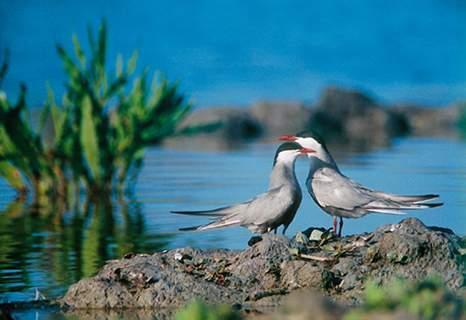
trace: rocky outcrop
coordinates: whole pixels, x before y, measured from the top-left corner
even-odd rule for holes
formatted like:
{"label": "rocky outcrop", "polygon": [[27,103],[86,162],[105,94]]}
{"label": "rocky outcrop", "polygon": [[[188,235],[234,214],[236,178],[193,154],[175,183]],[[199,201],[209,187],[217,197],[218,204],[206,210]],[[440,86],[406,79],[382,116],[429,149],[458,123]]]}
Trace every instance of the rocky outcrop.
{"label": "rocky outcrop", "polygon": [[409,129],[408,122],[405,116],[401,113],[382,106],[369,96],[359,92],[351,90],[345,90],[334,87],[330,87],[325,90],[317,103],[313,114],[310,121],[310,127],[322,133],[327,139],[329,143],[336,142],[345,144],[350,143],[361,145],[366,145],[383,146],[388,145],[391,138],[408,133]]}
{"label": "rocky outcrop", "polygon": [[353,304],[360,302],[363,285],[368,278],[382,284],[396,276],[414,280],[435,274],[441,277],[448,287],[454,290],[462,287],[464,267],[459,251],[459,238],[450,231],[426,226],[412,217],[397,224],[384,226],[371,233],[350,236],[338,239],[320,232],[320,237],[316,238],[317,231],[309,236],[305,233],[300,233],[291,240],[277,235],[265,235],[258,241],[251,242],[251,247],[243,251],[213,250],[202,250],[191,248],[177,249],[151,255],[141,254],[109,262],[95,277],[82,280],[71,286],[62,300],[63,304],[75,309],[88,308],[159,308],[180,306],[195,298],[201,298],[207,302],[256,306],[276,306],[290,292],[303,288],[312,288],[321,291],[338,301]]}
{"label": "rocky outcrop", "polygon": [[458,104],[454,104],[447,107],[439,108],[427,108],[415,105],[397,105],[392,107],[393,111],[403,116],[407,119],[411,134],[418,136],[430,136],[451,137],[457,136],[457,133],[455,129],[461,113],[461,106]]}
{"label": "rocky outcrop", "polygon": [[456,124],[461,114],[460,105],[438,108],[404,105],[384,106],[368,95],[357,91],[334,87],[329,87],[323,91],[317,102],[313,105],[296,102],[260,102],[248,107],[237,108],[231,107],[198,109],[189,115],[178,128],[178,136],[167,139],[165,143],[171,146],[184,148],[223,149],[234,148],[251,139],[259,139],[263,141],[275,141],[277,135],[294,133],[309,129],[313,129],[320,132],[329,143],[340,147],[361,150],[365,150],[389,145],[392,138],[409,134],[427,136],[457,136]]}
{"label": "rocky outcrop", "polygon": [[190,114],[182,121],[178,127],[178,134],[164,141],[164,145],[185,149],[190,149],[194,145],[196,149],[219,150],[232,149],[249,139],[255,138],[261,135],[262,125],[251,115],[249,111],[241,108],[223,107],[211,107],[213,108],[200,109]]}
{"label": "rocky outcrop", "polygon": [[294,102],[270,102],[264,101],[254,104],[249,110],[251,116],[255,118],[260,125],[261,123],[262,130],[265,136],[276,136],[287,132],[292,133],[302,130],[308,127],[311,116],[313,112],[311,108],[302,103]]}

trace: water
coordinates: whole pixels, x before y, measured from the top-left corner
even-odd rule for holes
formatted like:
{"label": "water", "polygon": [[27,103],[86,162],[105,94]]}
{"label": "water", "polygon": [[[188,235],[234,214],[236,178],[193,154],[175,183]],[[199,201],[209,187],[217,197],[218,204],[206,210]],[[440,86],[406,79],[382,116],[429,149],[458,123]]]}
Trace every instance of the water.
{"label": "water", "polygon": [[127,58],[134,49],[139,49],[141,65],[164,71],[171,79],[181,79],[182,86],[198,106],[225,104],[246,104],[259,99],[314,100],[324,85],[336,84],[361,88],[377,95],[384,102],[410,101],[431,105],[445,104],[466,97],[466,6],[465,0],[395,1],[368,0],[355,2],[317,1],[300,0],[287,3],[277,0],[245,1],[221,1],[207,0],[178,2],[145,0],[136,2],[95,0],[69,1],[0,1],[0,48],[9,48],[11,52],[11,69],[5,84],[6,91],[14,97],[20,81],[25,81],[29,88],[29,103],[34,106],[41,104],[46,95],[45,80],[59,91],[64,81],[62,68],[54,49],[57,42],[70,46],[72,32],[77,33],[80,39],[85,42],[87,24],[97,27],[102,17],[107,17],[110,33],[110,60],[113,64],[116,53],[121,51]]}
{"label": "water", "polygon": [[[250,144],[239,150],[216,152],[193,152],[154,147],[149,150],[145,166],[137,183],[135,195],[126,201],[116,201],[110,206],[84,208],[62,215],[55,212],[44,212],[34,213],[13,202],[14,194],[4,183],[0,182],[0,289],[0,300],[6,301],[29,300],[34,296],[36,287],[47,297],[62,295],[68,286],[83,277],[93,275],[106,260],[120,257],[128,252],[152,252],[183,246],[193,246],[203,248],[224,248],[243,249],[251,235],[247,229],[235,228],[198,233],[180,233],[178,228],[207,222],[206,218],[172,215],[169,210],[192,210],[213,208],[245,200],[266,190],[276,144]],[[454,140],[409,138],[395,141],[390,148],[364,154],[354,153],[343,154],[339,162],[344,173],[363,184],[386,191],[409,194],[418,193],[439,193],[445,206],[435,209],[410,213],[427,224],[449,228],[462,235],[466,234],[465,214],[466,210],[466,143]],[[331,217],[321,212],[306,193],[301,208],[286,234],[291,235],[310,226],[331,227]],[[348,234],[370,231],[383,224],[398,222],[403,217],[373,214],[358,220],[346,220],[344,232]],[[307,159],[301,159],[296,166],[299,181],[304,182],[307,172]]]}

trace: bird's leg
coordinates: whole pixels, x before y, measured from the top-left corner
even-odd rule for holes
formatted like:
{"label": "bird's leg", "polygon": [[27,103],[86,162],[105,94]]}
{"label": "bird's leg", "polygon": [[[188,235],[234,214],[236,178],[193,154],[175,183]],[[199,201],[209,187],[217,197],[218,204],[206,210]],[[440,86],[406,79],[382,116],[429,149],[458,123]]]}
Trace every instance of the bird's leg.
{"label": "bird's leg", "polygon": [[333,228],[334,234],[337,234],[337,218],[338,217],[334,216],[333,221]]}
{"label": "bird's leg", "polygon": [[338,237],[341,237],[343,225],[343,219],[344,218],[340,217],[339,229],[338,233]]}
{"label": "bird's leg", "polygon": [[274,234],[277,234],[277,229],[279,228],[275,228],[274,230]]}

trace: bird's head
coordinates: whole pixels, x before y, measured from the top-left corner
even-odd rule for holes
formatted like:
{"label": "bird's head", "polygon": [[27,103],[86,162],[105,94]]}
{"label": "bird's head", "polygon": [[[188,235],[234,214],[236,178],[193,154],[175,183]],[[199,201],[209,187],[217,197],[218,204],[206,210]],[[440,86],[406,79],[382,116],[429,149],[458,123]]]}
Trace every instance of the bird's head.
{"label": "bird's head", "polygon": [[275,155],[274,162],[274,166],[278,162],[287,163],[291,163],[295,161],[298,156],[308,154],[314,152],[314,150],[310,148],[307,148],[295,142],[283,142],[278,148]]}
{"label": "bird's head", "polygon": [[316,157],[322,160],[322,161],[326,161],[329,156],[329,152],[323,139],[318,133],[311,131],[304,131],[294,135],[283,135],[279,137],[279,140],[285,141],[294,142],[300,145],[305,148],[311,149],[315,152],[307,153],[308,158]]}

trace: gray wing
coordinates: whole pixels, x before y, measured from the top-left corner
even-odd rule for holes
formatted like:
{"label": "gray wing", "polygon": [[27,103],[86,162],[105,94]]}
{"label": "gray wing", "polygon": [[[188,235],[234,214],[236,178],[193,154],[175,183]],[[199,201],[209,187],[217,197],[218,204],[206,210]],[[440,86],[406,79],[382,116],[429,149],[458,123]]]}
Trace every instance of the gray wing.
{"label": "gray wing", "polygon": [[335,170],[328,168],[324,168],[317,171],[309,182],[310,192],[314,194],[314,198],[322,208],[332,210],[338,211],[339,215],[350,217],[356,217],[361,216],[369,212],[376,212],[394,214],[404,214],[402,210],[422,209],[442,205],[440,204],[429,204],[423,203],[429,199],[432,199],[434,195],[414,196],[402,196],[389,194],[367,188],[353,181]]}
{"label": "gray wing", "polygon": [[318,205],[324,208],[331,207],[351,211],[367,204],[374,200],[373,198],[368,195],[366,191],[360,188],[359,185],[335,170],[328,168],[322,168],[314,173],[312,178],[308,183],[309,192],[314,195],[314,198]]}
{"label": "gray wing", "polygon": [[301,196],[300,192],[296,192],[286,186],[282,186],[269,190],[269,191],[258,196],[250,201],[244,213],[244,219],[242,225],[251,227],[252,228],[257,227],[263,229],[279,227],[277,226],[291,222],[301,201]]}
{"label": "gray wing", "polygon": [[[290,213],[290,208],[295,208],[297,199],[292,193],[290,193],[289,188],[283,187],[279,187],[259,195],[254,198],[242,203],[218,209],[218,211],[214,210],[216,217],[221,212],[222,216],[209,224],[179,229],[183,231],[204,230],[226,227],[236,225],[240,225],[246,227],[255,232],[266,232],[270,228],[274,228],[277,223],[279,225],[286,215]],[[207,215],[215,216],[210,210]],[[188,214],[185,212],[177,212],[179,213]],[[293,216],[296,210],[292,211]],[[299,196],[299,203],[301,199]],[[197,212],[193,214],[199,214]]]}

